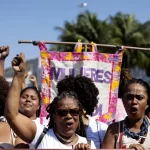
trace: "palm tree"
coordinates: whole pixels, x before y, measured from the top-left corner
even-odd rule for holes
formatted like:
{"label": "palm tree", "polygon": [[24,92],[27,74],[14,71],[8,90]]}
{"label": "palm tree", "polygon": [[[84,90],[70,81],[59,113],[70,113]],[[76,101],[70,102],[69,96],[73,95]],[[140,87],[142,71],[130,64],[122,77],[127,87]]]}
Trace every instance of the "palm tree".
{"label": "palm tree", "polygon": [[[114,16],[110,16],[108,20],[108,23],[112,25],[112,38],[109,42],[110,44],[119,45],[124,45],[142,47],[147,47],[149,44],[148,36],[150,35],[150,31],[149,31],[145,28],[143,26],[139,21],[135,19],[134,15],[124,14],[120,12]],[[124,53],[123,66],[124,67],[132,67],[137,65],[138,66],[141,68],[143,68],[150,65],[150,60],[149,53],[143,51],[137,50],[128,50]]]}
{"label": "palm tree", "polygon": [[[96,43],[106,44],[123,45],[142,47],[148,47],[150,44],[150,29],[149,31],[150,26],[150,22],[146,22],[145,24],[141,24],[138,20],[137,21],[134,15],[126,14],[119,12],[115,15],[114,16],[110,16],[105,20],[99,20],[96,14],[87,11],[83,13],[82,13],[77,16],[77,21],[75,22],[70,22],[66,21],[63,28],[61,27],[56,27],[55,29],[60,31],[61,33],[59,37],[60,41],[73,42],[77,42],[79,38],[82,42],[86,42],[88,43],[92,41]],[[123,57],[123,67],[133,68],[131,67],[137,66],[141,68],[147,68],[149,71],[150,59],[150,53],[148,52],[136,50],[126,50]],[[69,45],[56,45],[56,46],[52,48],[52,50],[67,51],[73,51],[74,47],[75,46]],[[112,52],[116,52],[115,51],[109,48],[99,48],[98,50],[101,52],[105,52],[107,53]]]}
{"label": "palm tree", "polygon": [[[88,11],[87,11],[84,13],[79,14],[77,18],[77,22],[73,22],[71,23],[67,21],[65,22],[64,27],[65,28],[59,27],[55,27],[55,29],[61,31],[59,38],[62,41],[66,41],[77,42],[79,38],[82,42],[86,42],[88,43],[94,41],[92,42],[99,43],[107,43],[108,39],[112,38],[111,37],[110,31],[111,33],[110,26],[106,21],[99,21],[96,14],[93,14]],[[54,47],[53,46],[52,50],[56,49],[60,51],[73,51],[74,46],[70,45],[58,45]]]}

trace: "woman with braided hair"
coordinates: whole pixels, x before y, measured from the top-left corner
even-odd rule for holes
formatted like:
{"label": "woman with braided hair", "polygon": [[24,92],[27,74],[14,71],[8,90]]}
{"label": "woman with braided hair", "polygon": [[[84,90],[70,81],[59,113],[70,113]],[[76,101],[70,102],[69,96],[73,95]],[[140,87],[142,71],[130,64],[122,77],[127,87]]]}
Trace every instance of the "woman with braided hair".
{"label": "woman with braided hair", "polygon": [[67,76],[62,80],[58,82],[57,87],[58,91],[58,95],[62,93],[64,91],[74,91],[77,95],[81,104],[82,104],[84,113],[82,116],[83,122],[86,129],[86,137],[91,140],[93,140],[95,144],[97,149],[99,149],[101,146],[103,139],[104,136],[107,129],[107,125],[104,123],[97,121],[93,118],[91,117],[94,111],[97,106],[98,102],[98,97],[99,91],[92,80],[89,78],[84,76],[80,76],[78,75],[75,77],[71,76]]}

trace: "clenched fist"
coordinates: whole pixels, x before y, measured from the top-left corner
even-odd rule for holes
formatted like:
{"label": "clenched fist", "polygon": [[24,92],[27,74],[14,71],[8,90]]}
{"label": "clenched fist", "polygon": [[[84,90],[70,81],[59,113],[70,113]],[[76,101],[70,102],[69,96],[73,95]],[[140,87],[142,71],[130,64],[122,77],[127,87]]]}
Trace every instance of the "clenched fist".
{"label": "clenched fist", "polygon": [[12,61],[12,67],[15,73],[18,74],[22,75],[23,77],[23,79],[26,73],[26,59],[24,54],[22,52],[21,54],[16,56]]}
{"label": "clenched fist", "polygon": [[5,59],[9,54],[9,46],[0,46],[0,60],[5,60]]}

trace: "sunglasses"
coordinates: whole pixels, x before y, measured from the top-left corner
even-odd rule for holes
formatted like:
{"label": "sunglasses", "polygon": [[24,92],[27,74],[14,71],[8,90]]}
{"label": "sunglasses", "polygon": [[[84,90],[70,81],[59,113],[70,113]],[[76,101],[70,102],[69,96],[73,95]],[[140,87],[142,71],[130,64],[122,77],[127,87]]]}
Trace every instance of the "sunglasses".
{"label": "sunglasses", "polygon": [[133,94],[128,93],[124,95],[126,96],[125,97],[129,100],[133,100],[135,98],[140,101],[141,100],[145,98],[145,96],[141,94]]}
{"label": "sunglasses", "polygon": [[79,109],[58,109],[57,111],[56,109],[56,114],[60,115],[58,116],[63,116],[61,117],[67,116],[68,112],[71,116],[78,116],[80,114],[81,110]]}

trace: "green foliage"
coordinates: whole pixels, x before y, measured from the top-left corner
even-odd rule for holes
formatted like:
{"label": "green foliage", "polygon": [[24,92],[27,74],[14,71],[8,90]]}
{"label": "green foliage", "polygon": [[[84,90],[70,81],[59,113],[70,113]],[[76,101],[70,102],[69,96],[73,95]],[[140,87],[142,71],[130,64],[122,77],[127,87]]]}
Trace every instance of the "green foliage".
{"label": "green foliage", "polygon": [[[88,43],[92,41],[96,43],[104,44],[123,45],[138,47],[150,47],[150,21],[147,21],[147,22],[143,24],[138,21],[133,14],[124,14],[120,12],[113,16],[109,16],[107,19],[103,20],[98,19],[97,15],[88,11],[87,11],[83,13],[82,13],[77,16],[77,18],[76,22],[70,22],[66,21],[63,28],[61,27],[55,27],[55,29],[60,31],[61,33],[59,37],[60,42],[61,41],[70,42],[77,42],[79,38],[82,42],[86,42]],[[147,73],[150,74],[149,68],[150,64],[150,52],[137,50],[126,50],[123,57],[124,57],[123,62],[123,67],[128,67],[128,68],[136,66],[146,69]],[[68,52],[73,51],[74,47],[74,45],[55,45],[51,50],[63,51],[67,51]],[[108,48],[99,48],[97,49],[101,52],[109,53],[113,53],[116,52],[112,49]]]}

